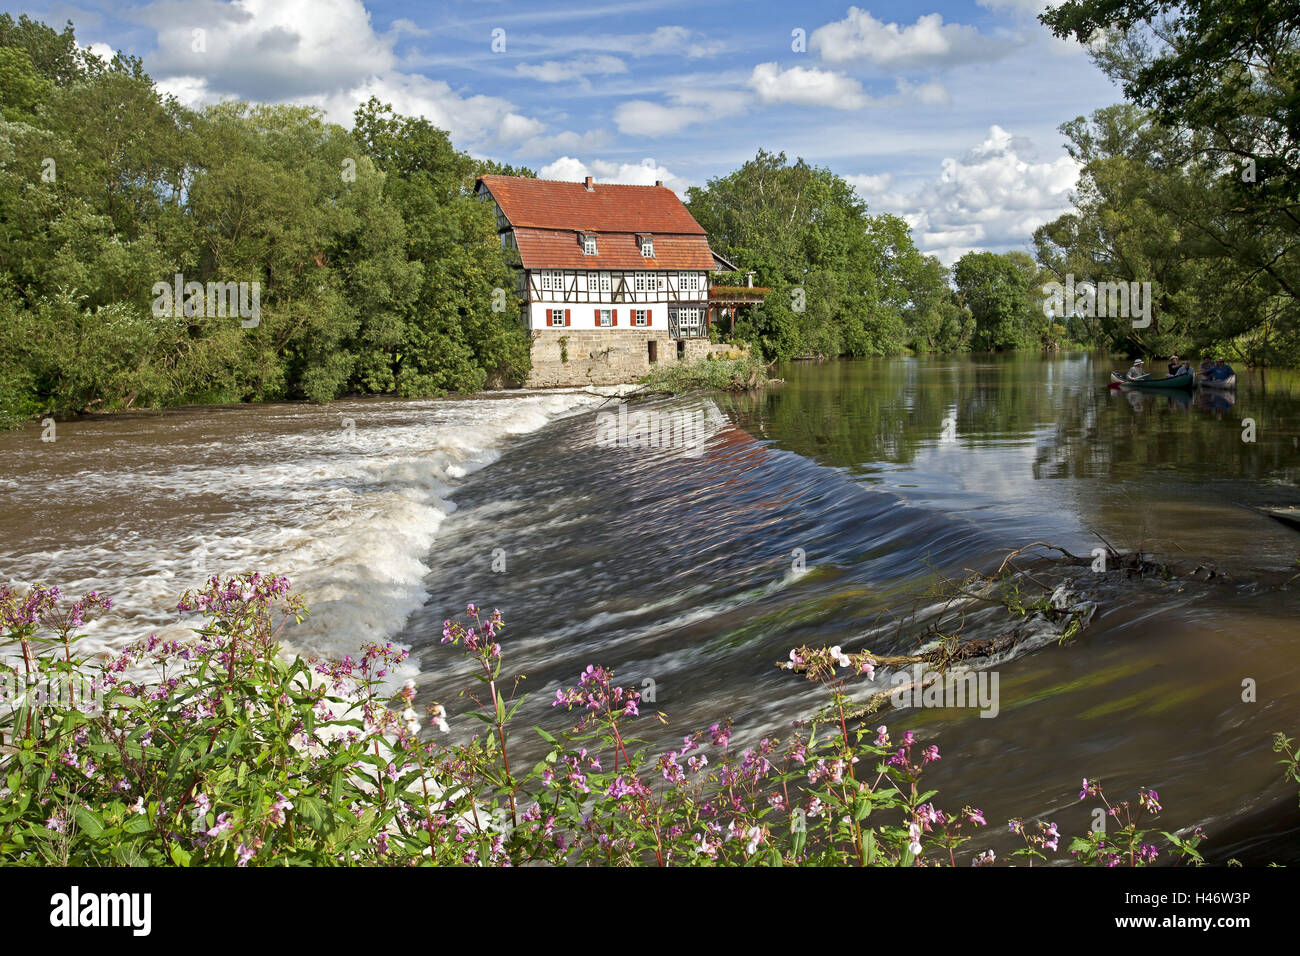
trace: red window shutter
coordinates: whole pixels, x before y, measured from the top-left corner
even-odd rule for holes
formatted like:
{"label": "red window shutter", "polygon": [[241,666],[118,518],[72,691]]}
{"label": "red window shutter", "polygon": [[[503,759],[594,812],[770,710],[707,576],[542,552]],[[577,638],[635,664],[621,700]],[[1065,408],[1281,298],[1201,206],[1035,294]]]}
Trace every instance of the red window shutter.
{"label": "red window shutter", "polygon": [[611,321],[612,326],[617,326],[617,309],[612,310],[612,323]]}
{"label": "red window shutter", "polygon": [[546,325],[551,327],[552,323],[552,314],[549,308],[546,312]]}
{"label": "red window shutter", "polygon": [[596,327],[601,327],[600,314],[601,310],[598,308],[594,310],[595,322]]}
{"label": "red window shutter", "polygon": [[564,325],[568,327],[571,323],[571,310],[565,308],[564,313]]}
{"label": "red window shutter", "polygon": [[648,309],[646,311],[646,321],[647,327],[652,326],[652,310]]}

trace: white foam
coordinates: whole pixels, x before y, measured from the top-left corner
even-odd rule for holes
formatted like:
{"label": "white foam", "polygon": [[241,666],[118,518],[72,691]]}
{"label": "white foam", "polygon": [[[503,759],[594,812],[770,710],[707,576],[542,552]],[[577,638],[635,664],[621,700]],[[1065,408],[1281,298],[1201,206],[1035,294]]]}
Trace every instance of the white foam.
{"label": "white foam", "polygon": [[[426,563],[443,520],[456,507],[451,499],[463,478],[495,462],[510,439],[536,430],[559,417],[599,405],[600,397],[576,391],[514,393],[488,399],[341,404],[284,415],[250,406],[249,436],[236,442],[193,441],[141,458],[154,464],[134,469],[126,465],[53,476],[40,491],[47,501],[73,496],[82,501],[119,502],[127,481],[145,512],[150,502],[165,502],[167,521],[106,513],[97,533],[105,539],[86,545],[4,555],[0,578],[22,586],[38,580],[61,585],[67,595],[97,588],[112,595],[117,608],[87,626],[86,652],[107,651],[152,632],[179,637],[194,621],[179,619],[174,609],[181,591],[198,585],[206,575],[258,570],[286,574],[312,610],[309,619],[287,635],[294,649],[335,656],[354,652],[364,641],[389,639],[425,600]],[[284,428],[284,419],[295,418],[302,428]],[[354,426],[345,433],[338,424],[349,417]],[[143,439],[161,442],[162,430]],[[191,422],[211,412],[199,410]]]}

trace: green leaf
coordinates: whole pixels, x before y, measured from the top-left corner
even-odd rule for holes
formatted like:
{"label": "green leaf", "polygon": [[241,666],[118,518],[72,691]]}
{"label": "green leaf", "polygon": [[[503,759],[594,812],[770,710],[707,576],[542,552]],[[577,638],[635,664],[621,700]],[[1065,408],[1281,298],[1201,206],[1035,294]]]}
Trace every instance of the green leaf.
{"label": "green leaf", "polygon": [[863,831],[863,857],[865,865],[871,866],[875,865],[878,855],[878,850],[876,842],[875,829],[869,828]]}
{"label": "green leaf", "polygon": [[81,807],[75,811],[75,818],[80,829],[95,840],[102,835],[104,828],[97,816],[87,808]]}

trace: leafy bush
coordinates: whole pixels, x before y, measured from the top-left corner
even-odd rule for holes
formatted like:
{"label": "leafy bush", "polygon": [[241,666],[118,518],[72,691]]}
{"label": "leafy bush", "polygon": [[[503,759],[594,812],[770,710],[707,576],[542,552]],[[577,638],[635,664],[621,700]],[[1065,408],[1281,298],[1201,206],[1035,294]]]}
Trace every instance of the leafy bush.
{"label": "leafy bush", "polygon": [[656,365],[641,383],[645,392],[677,394],[699,389],[737,391],[761,387],[769,382],[765,364],[751,355],[746,355],[739,358],[726,358],[704,361]]}

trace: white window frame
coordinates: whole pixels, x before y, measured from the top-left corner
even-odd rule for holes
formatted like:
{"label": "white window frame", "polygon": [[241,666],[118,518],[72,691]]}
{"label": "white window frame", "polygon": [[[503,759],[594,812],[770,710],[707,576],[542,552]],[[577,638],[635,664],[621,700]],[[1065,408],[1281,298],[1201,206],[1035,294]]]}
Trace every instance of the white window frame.
{"label": "white window frame", "polygon": [[643,237],[641,240],[641,256],[648,258],[655,258],[654,247],[654,242],[652,237]]}
{"label": "white window frame", "polygon": [[613,327],[612,309],[601,309],[599,311],[598,328],[604,328]]}
{"label": "white window frame", "polygon": [[583,249],[584,255],[588,255],[593,256],[597,255],[597,238],[593,235],[583,236]]}
{"label": "white window frame", "polygon": [[562,308],[553,308],[548,310],[550,321],[552,327],[564,325],[564,314],[565,310]]}
{"label": "white window frame", "polygon": [[698,293],[701,289],[700,282],[700,274],[693,272],[683,272],[678,274],[678,288],[680,292]]}
{"label": "white window frame", "polygon": [[704,325],[704,310],[698,307],[683,307],[670,308],[669,318],[670,332],[678,338],[702,338]]}
{"label": "white window frame", "polygon": [[633,326],[638,327],[648,327],[649,323],[648,316],[648,310],[641,309],[633,310]]}
{"label": "white window frame", "polygon": [[540,290],[546,292],[563,292],[564,274],[562,270],[540,270]]}
{"label": "white window frame", "polygon": [[635,293],[641,293],[654,292],[658,291],[658,276],[652,272],[639,272],[634,273],[634,283],[633,288]]}

